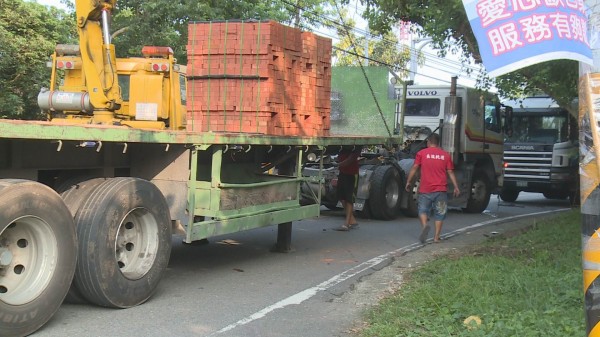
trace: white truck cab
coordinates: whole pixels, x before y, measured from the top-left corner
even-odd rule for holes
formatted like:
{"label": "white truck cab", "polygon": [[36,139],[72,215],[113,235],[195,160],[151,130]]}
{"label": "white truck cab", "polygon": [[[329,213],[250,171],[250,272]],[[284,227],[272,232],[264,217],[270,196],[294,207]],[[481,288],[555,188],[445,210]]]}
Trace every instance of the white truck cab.
{"label": "white truck cab", "polygon": [[[400,153],[401,165],[405,170],[413,165],[410,162],[419,150],[425,147],[425,139],[432,133],[440,133],[442,140],[442,148],[451,154],[455,165],[455,173],[460,184],[461,194],[458,198],[453,198],[449,192],[449,205],[461,207],[466,211],[475,213],[482,212],[488,205],[491,193],[502,184],[503,130],[501,108],[498,98],[494,94],[471,88],[456,85],[453,78],[453,84],[448,86],[415,85],[406,87],[406,97],[399,97],[401,102],[398,106],[397,121],[406,145]],[[416,186],[412,197],[416,199]],[[449,184],[449,191],[453,190]]]}

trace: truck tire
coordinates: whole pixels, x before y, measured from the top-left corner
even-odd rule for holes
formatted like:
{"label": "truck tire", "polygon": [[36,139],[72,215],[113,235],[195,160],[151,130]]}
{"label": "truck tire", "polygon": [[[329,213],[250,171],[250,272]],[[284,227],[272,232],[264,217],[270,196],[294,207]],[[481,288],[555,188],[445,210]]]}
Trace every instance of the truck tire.
{"label": "truck tire", "polygon": [[373,218],[373,215],[370,209],[369,203],[367,202],[365,202],[362,210],[361,211],[357,211],[356,213],[359,218],[365,219],[369,219]]}
{"label": "truck tire", "polygon": [[[59,185],[56,190],[58,191],[74,219],[81,205],[98,185],[106,180],[106,178],[94,178],[92,179],[88,176],[81,176],[75,177]],[[65,299],[65,303],[76,304],[84,304],[88,303],[79,290],[73,281]]]}
{"label": "truck tire", "polygon": [[506,202],[512,202],[516,201],[520,193],[520,191],[519,190],[511,189],[502,189],[499,195],[502,200]]}
{"label": "truck tire", "polygon": [[58,194],[50,188],[37,182],[13,179],[0,180],[0,336],[22,336],[31,334],[46,323],[56,312],[65,298],[74,274],[77,252],[77,243],[73,219],[64,203]]}
{"label": "truck tire", "polygon": [[469,196],[466,207],[462,210],[468,213],[480,213],[484,211],[487,207],[490,201],[491,193],[490,185],[487,180],[484,174],[476,171],[473,176],[471,187],[469,191]]}
{"label": "truck tire", "polygon": [[324,205],[322,206],[324,206],[329,210],[335,210],[340,209],[337,206],[337,204],[335,204],[332,202],[326,202],[322,204]]}
{"label": "truck tire", "polygon": [[387,165],[376,167],[371,177],[371,184],[368,201],[369,203],[371,213],[375,219],[384,220],[391,220],[397,217],[399,210],[401,192],[402,180],[400,174],[393,166]]}
{"label": "truck tire", "polygon": [[405,193],[409,193],[407,201],[407,206],[406,208],[402,208],[402,212],[405,216],[414,218],[418,217],[418,194],[419,180],[417,179],[413,186],[411,191]]}
{"label": "truck tire", "polygon": [[578,206],[580,206],[581,201],[580,198],[580,185],[579,178],[576,178],[575,183],[575,188],[571,191],[569,193],[569,200],[571,207]]}
{"label": "truck tire", "polygon": [[153,294],[167,266],[171,249],[171,226],[169,208],[163,195],[156,186],[145,180],[134,178],[112,178],[101,183],[94,189],[83,203],[76,216],[77,230],[80,247],[75,276],[75,284],[85,298],[92,303],[105,307],[124,308],[135,306],[144,302]]}

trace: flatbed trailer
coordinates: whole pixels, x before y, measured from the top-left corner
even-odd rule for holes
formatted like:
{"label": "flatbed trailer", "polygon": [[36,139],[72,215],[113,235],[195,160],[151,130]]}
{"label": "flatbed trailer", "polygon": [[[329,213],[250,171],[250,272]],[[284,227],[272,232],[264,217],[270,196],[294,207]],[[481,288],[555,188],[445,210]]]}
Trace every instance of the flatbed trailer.
{"label": "flatbed trailer", "polygon": [[345,147],[389,145],[397,141],[393,138],[362,136],[328,136],[324,137],[274,136],[259,134],[144,130],[120,126],[92,125],[62,125],[48,122],[0,120],[0,336],[21,336],[35,331],[51,318],[65,298],[73,302],[87,302],[108,307],[126,308],[142,303],[152,295],[168,263],[173,233],[183,234],[186,244],[220,235],[272,225],[279,225],[275,248],[279,251],[290,251],[292,221],[319,216],[320,204],[300,204],[300,186],[305,180],[321,183],[320,177],[302,177],[301,168],[308,154],[334,153]]}
{"label": "flatbed trailer", "polygon": [[[278,224],[275,251],[291,251],[292,222],[320,215],[320,187],[311,202],[300,201],[301,185],[307,182],[322,184],[323,155],[366,146],[400,144],[394,138],[353,135],[329,136],[331,40],[272,22],[192,22],[189,26],[187,65],[177,64],[171,47],[147,46],[141,49],[141,57],[117,58],[111,40],[110,17],[117,0],[75,1],[79,44],[57,45],[48,63],[51,68],[49,88],[42,88],[37,103],[49,122],[0,120],[0,336],[24,336],[37,330],[51,318],[64,300],[77,303],[85,302],[110,308],[130,308],[150,299],[168,266],[173,232],[182,235],[186,244],[216,236]],[[303,163],[320,159],[319,174],[308,177],[302,176]]]}

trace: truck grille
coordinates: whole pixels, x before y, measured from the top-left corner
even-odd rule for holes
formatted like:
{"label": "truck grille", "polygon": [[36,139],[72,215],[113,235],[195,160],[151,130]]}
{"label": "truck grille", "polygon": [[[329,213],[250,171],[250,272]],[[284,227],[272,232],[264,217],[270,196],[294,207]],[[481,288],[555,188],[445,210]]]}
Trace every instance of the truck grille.
{"label": "truck grille", "polygon": [[504,170],[504,178],[505,180],[513,178],[516,179],[525,179],[535,181],[542,181],[550,179],[550,170],[552,162],[552,151],[514,151],[504,151],[504,161],[505,165]]}

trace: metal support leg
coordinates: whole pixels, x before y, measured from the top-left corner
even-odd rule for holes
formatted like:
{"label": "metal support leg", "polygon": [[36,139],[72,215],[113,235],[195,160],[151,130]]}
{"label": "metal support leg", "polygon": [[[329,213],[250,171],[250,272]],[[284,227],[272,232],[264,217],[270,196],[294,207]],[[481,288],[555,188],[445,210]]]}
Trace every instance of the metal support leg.
{"label": "metal support leg", "polygon": [[273,252],[288,253],[292,251],[291,245],[292,231],[292,222],[283,223],[278,225],[277,240],[276,244],[272,250]]}

